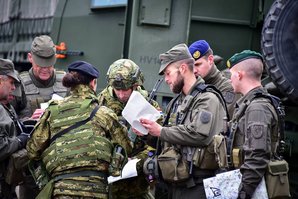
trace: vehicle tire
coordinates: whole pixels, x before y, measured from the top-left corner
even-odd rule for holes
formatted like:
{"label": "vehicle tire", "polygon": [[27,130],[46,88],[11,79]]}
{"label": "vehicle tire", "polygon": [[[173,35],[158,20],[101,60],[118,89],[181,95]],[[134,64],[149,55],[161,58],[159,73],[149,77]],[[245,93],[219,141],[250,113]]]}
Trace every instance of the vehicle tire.
{"label": "vehicle tire", "polygon": [[276,0],[272,5],[266,17],[263,25],[262,34],[261,45],[265,63],[265,67],[268,74],[271,78],[279,90],[284,94],[289,97],[289,99],[298,104],[298,35],[298,0]]}

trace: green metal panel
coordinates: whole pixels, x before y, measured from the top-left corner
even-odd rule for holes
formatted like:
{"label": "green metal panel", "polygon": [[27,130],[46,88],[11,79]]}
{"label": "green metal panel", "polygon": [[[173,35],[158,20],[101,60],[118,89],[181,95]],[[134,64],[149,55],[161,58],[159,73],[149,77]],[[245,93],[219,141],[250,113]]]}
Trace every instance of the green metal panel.
{"label": "green metal panel", "polygon": [[67,46],[68,50],[83,51],[85,55],[81,56],[69,56],[65,59],[61,59],[57,61],[56,67],[66,70],[68,64],[76,60],[84,60],[96,66],[100,71],[100,76],[98,80],[98,90],[102,90],[106,85],[106,72],[111,63],[118,59],[121,59],[122,54],[124,31],[125,7],[109,8],[93,9],[91,10],[89,1],[73,0],[70,1],[60,0],[57,11],[56,10],[52,33],[51,34],[55,43],[65,42]]}
{"label": "green metal panel", "polygon": [[[140,11],[140,4],[143,1],[137,0],[133,2],[133,9],[131,14],[131,18],[126,19],[132,24],[126,32],[126,40],[129,45],[124,48],[128,50],[128,57],[137,63],[145,74],[145,89],[152,90],[156,80],[159,79],[158,72],[160,67],[159,54],[165,52],[178,43],[185,43],[188,39],[188,35],[190,15],[190,9],[191,1],[189,0],[182,1],[176,0],[171,0],[171,13],[169,26],[165,26],[150,24],[151,25],[143,24],[139,24],[138,22]],[[169,90],[168,86],[163,83],[157,94],[165,96],[172,96],[172,92]],[[151,9],[151,15],[161,16],[165,13],[163,9]],[[159,1],[162,7],[169,7],[169,1]],[[146,5],[148,8],[150,3],[155,4],[155,1],[146,1]]]}
{"label": "green metal panel", "polygon": [[[250,49],[260,51],[260,40],[262,24],[260,23],[264,16],[264,2],[261,0],[247,0],[243,1],[235,0],[228,0],[224,1],[220,0],[211,0],[205,1],[201,0],[193,1],[191,13],[191,24],[188,44],[200,39],[204,39],[208,41],[215,54],[222,56],[226,60],[236,52],[246,49]],[[265,6],[269,3],[267,0]]]}

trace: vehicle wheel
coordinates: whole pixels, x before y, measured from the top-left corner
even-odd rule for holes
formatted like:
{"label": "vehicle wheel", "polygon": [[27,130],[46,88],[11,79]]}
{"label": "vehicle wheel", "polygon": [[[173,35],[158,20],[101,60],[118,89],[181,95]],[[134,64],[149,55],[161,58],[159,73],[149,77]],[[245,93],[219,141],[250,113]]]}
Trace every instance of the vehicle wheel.
{"label": "vehicle wheel", "polygon": [[266,71],[280,91],[287,96],[294,102],[298,104],[298,35],[298,1],[294,0],[276,0],[272,5],[265,19],[262,31],[261,45],[264,57]]}

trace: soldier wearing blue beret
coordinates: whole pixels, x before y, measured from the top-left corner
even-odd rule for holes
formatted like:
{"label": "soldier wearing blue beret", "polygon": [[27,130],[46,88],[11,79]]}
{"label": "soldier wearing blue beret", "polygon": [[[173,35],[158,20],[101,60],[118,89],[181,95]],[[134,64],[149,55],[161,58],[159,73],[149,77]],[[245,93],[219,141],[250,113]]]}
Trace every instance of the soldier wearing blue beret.
{"label": "soldier wearing blue beret", "polygon": [[236,102],[240,97],[240,95],[236,95],[233,91],[233,88],[228,78],[225,77],[218,69],[214,62],[214,57],[213,52],[206,40],[198,40],[190,45],[189,47],[189,51],[192,56],[195,60],[194,69],[194,73],[196,76],[200,76],[204,79],[206,84],[210,84],[214,85],[217,89],[221,91],[223,95],[227,105],[229,115],[231,118],[234,110],[234,106]]}
{"label": "soldier wearing blue beret", "polygon": [[231,123],[231,134],[234,139],[231,141],[233,148],[229,153],[232,154],[232,167],[239,168],[242,175],[238,198],[243,199],[252,198],[255,191],[265,174],[270,158],[274,153],[277,147],[270,147],[275,146],[278,141],[278,116],[273,105],[271,104],[271,100],[267,98],[268,94],[266,90],[261,83],[261,78],[263,71],[263,59],[261,54],[257,52],[249,50],[245,50],[235,54],[227,61],[227,65],[231,73],[231,82],[235,92],[243,95],[243,97],[237,101],[235,111]]}

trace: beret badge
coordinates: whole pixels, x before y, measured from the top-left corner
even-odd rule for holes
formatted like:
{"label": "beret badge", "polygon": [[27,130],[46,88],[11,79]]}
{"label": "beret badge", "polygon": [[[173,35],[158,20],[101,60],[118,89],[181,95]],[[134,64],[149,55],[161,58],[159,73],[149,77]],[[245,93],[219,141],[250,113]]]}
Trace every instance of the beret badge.
{"label": "beret badge", "polygon": [[198,51],[198,50],[193,53],[193,58],[198,59],[199,58],[201,54],[200,51]]}

